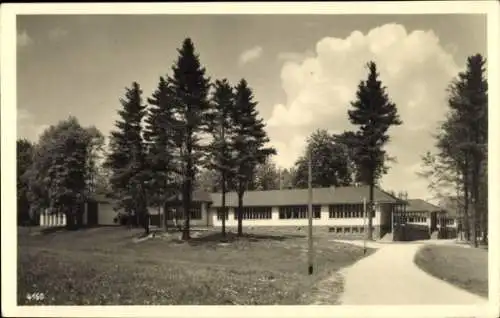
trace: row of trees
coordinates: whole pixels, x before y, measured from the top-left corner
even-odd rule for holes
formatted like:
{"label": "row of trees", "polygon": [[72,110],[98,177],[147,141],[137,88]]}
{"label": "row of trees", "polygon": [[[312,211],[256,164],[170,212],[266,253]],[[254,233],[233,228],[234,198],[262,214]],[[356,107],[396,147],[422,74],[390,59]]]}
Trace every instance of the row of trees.
{"label": "row of trees", "polygon": [[[395,107],[381,83],[375,62],[368,62],[368,78],[359,83],[356,97],[347,113],[349,121],[358,129],[331,136],[326,130],[317,130],[310,137],[303,155],[297,161],[294,169],[279,171],[269,157],[277,152],[271,147],[267,147],[268,139],[263,121],[259,116],[252,91],[247,82],[243,79],[233,87],[226,79],[211,81],[202,65],[191,40],[187,38],[179,50],[179,56],[172,68],[172,74],[160,78],[156,91],[145,102],[139,83],[133,83],[121,101],[120,117],[110,137],[109,152],[103,166],[109,173],[108,179],[110,191],[118,200],[120,208],[135,216],[148,233],[148,206],[164,207],[166,202],[174,195],[181,195],[184,216],[183,239],[189,239],[191,197],[195,188],[221,191],[223,213],[227,213],[225,206],[225,194],[230,190],[238,193],[238,235],[242,233],[242,204],[245,191],[307,186],[307,153],[311,153],[313,169],[313,186],[322,187],[348,185],[359,182],[370,185],[369,208],[373,210],[373,188],[388,168],[386,163],[391,159],[383,149],[389,140],[388,131],[391,126],[402,124]],[[44,208],[71,214],[87,196],[86,185],[96,170],[96,154],[102,149],[103,137],[93,128],[82,128],[75,119],[70,118],[43,134],[31,157],[33,161],[26,170],[25,188],[29,189],[25,197],[33,196],[34,200],[28,199],[35,209]],[[225,235],[225,216],[221,232]],[[367,236],[372,237],[370,225]],[[371,226],[373,212],[368,219]]]}
{"label": "row of trees", "polygon": [[460,224],[463,228],[467,240],[472,241],[474,246],[478,246],[478,237],[487,244],[488,236],[488,188],[487,184],[488,128],[488,85],[486,77],[486,60],[482,55],[478,54],[468,57],[465,71],[459,73],[449,86],[448,111],[446,119],[441,123],[435,136],[437,152],[428,152],[422,157],[424,170],[419,174],[429,180],[429,188],[440,201],[450,201],[451,196],[454,206],[458,207],[460,214]]}
{"label": "row of trees", "polygon": [[[82,204],[95,192],[107,192],[117,199],[117,208],[127,212],[130,220],[134,217],[136,222],[144,226],[145,232],[149,232],[148,206],[165,207],[165,203],[174,196],[182,198],[182,209],[184,213],[183,239],[189,239],[190,217],[193,190],[200,184],[198,178],[203,170],[212,172],[223,193],[230,191],[237,191],[239,200],[238,219],[238,234],[242,235],[242,202],[245,191],[254,185],[257,166],[267,164],[269,156],[276,153],[274,149],[266,146],[269,140],[264,130],[265,126],[256,109],[253,93],[247,82],[243,79],[234,87],[225,79],[211,82],[200,62],[192,42],[188,37],[179,50],[179,56],[172,68],[172,76],[161,77],[154,93],[144,102],[143,93],[138,83],[134,82],[120,101],[122,106],[118,113],[120,118],[111,134],[107,154],[103,151],[104,137],[95,127],[82,127],[76,118],[72,117],[48,128],[35,144],[23,139],[17,141],[18,173],[18,218],[20,223],[38,218],[40,211],[66,214],[68,227],[79,227],[82,223]],[[225,236],[225,225],[222,230]]]}
{"label": "row of trees", "polygon": [[[389,142],[388,132],[390,127],[403,124],[397,112],[396,105],[392,102],[380,80],[376,64],[370,61],[367,65],[368,73],[367,79],[360,82],[357,90],[356,97],[347,113],[349,121],[358,129],[354,131],[346,131],[340,134],[331,134],[326,130],[317,130],[311,134],[307,142],[306,148],[291,170],[278,170],[275,164],[269,161],[257,166],[256,178],[246,185],[253,190],[268,190],[291,187],[296,188],[306,188],[308,184],[308,153],[311,153],[312,175],[312,187],[346,186],[358,183],[369,185],[370,189],[368,201],[368,207],[370,211],[368,237],[372,238],[371,228],[374,204],[374,187],[388,170],[387,163],[394,159],[387,154],[383,147]],[[202,188],[221,191],[216,176],[207,170],[204,175]]]}
{"label": "row of trees", "polygon": [[[197,185],[200,170],[205,169],[214,172],[214,176],[222,191],[223,211],[227,212],[224,206],[226,192],[232,190],[238,192],[238,235],[242,235],[242,203],[244,193],[254,176],[256,165],[265,163],[268,156],[275,154],[275,149],[266,146],[268,139],[263,121],[259,116],[252,91],[243,78],[234,88],[226,79],[211,81],[201,64],[192,42],[188,37],[179,50],[179,56],[172,68],[172,75],[161,77],[157,88],[152,97],[147,99],[148,105],[143,104],[142,91],[138,83],[134,83],[121,102],[123,107],[119,112],[120,118],[110,139],[110,153],[104,165],[111,171],[110,183],[112,191],[125,211],[136,214],[148,232],[147,207],[153,205],[163,207],[172,196],[181,195],[184,216],[183,239],[189,239],[190,221],[190,208],[192,204],[192,194]],[[222,232],[225,236],[225,217],[223,221]]]}

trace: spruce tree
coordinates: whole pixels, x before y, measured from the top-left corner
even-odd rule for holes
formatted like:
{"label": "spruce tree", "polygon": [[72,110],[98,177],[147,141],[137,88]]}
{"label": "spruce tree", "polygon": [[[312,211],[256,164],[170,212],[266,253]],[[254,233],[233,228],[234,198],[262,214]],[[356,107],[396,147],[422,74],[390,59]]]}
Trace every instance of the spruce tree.
{"label": "spruce tree", "polygon": [[175,190],[178,186],[177,181],[177,146],[179,143],[179,135],[177,129],[178,123],[175,117],[175,111],[173,102],[172,91],[164,77],[160,77],[158,86],[152,97],[148,99],[149,106],[145,121],[146,125],[144,133],[144,137],[147,147],[147,159],[149,168],[150,180],[148,187],[148,193],[149,203],[160,208],[163,212],[163,227],[167,227],[166,205],[168,198],[175,194]]}
{"label": "spruce tree", "polygon": [[455,188],[457,207],[460,211],[460,218],[467,241],[472,239],[472,245],[477,246],[477,227],[479,226],[483,235],[483,241],[487,242],[488,229],[487,224],[487,163],[488,117],[487,94],[488,86],[485,71],[486,60],[479,54],[468,57],[465,71],[458,74],[449,87],[448,113],[435,135],[437,153],[427,153],[423,158],[424,171],[419,174],[429,180],[429,188],[434,192],[439,193],[441,189]]}
{"label": "spruce tree", "polygon": [[232,124],[230,115],[234,107],[234,98],[233,89],[226,79],[215,81],[215,91],[212,98],[213,111],[210,115],[210,130],[212,137],[212,141],[210,145],[210,155],[207,167],[216,171],[220,180],[221,196],[221,206],[222,214],[220,215],[222,222],[222,237],[226,238],[226,230],[225,226],[228,215],[226,204],[226,193],[230,179],[233,175],[234,169],[234,163],[231,146]]}
{"label": "spruce tree", "polygon": [[367,64],[369,72],[367,80],[360,82],[356,95],[356,100],[351,103],[352,109],[348,110],[348,116],[351,123],[359,128],[356,133],[357,139],[357,147],[354,154],[358,157],[360,172],[365,183],[369,185],[369,197],[368,202],[369,210],[367,235],[369,240],[373,240],[372,226],[374,213],[374,187],[383,174],[387,173],[387,167],[385,164],[388,156],[383,148],[389,141],[388,129],[392,126],[396,126],[402,124],[397,111],[396,105],[392,103],[386,91],[386,88],[382,86],[376,64],[372,61]]}
{"label": "spruce tree", "polygon": [[130,222],[130,216],[135,213],[137,223],[143,226],[147,235],[149,232],[149,223],[146,198],[146,183],[148,178],[146,157],[144,144],[142,134],[142,120],[146,113],[146,107],[143,103],[142,98],[142,91],[138,83],[134,82],[131,88],[126,89],[125,98],[120,100],[122,107],[118,112],[121,119],[115,122],[116,130],[111,133],[110,148],[110,152],[105,165],[111,170],[110,183],[114,195],[119,201],[117,208],[124,208],[128,213]]}
{"label": "spruce tree", "polygon": [[210,79],[205,75],[206,71],[202,66],[198,55],[195,51],[194,44],[190,38],[186,38],[183,42],[182,47],[178,50],[179,56],[175,64],[172,68],[173,74],[168,80],[169,84],[172,88],[176,116],[179,125],[176,129],[181,139],[180,143],[179,160],[181,164],[182,194],[182,204],[185,217],[182,238],[187,241],[190,237],[190,209],[192,205],[192,193],[195,185],[196,174],[198,169],[201,165],[206,153],[206,146],[202,142],[202,137],[208,132],[208,115],[211,106],[208,99],[208,95],[210,86]]}
{"label": "spruce tree", "polygon": [[254,177],[256,166],[265,162],[269,156],[276,154],[275,148],[265,146],[269,141],[267,134],[264,130],[265,126],[256,108],[257,104],[254,100],[253,93],[246,80],[242,79],[236,87],[235,98],[235,106],[231,116],[234,127],[234,133],[232,137],[233,152],[235,156],[235,185],[238,198],[238,207],[237,211],[238,227],[238,236],[242,235],[243,198],[244,194]]}
{"label": "spruce tree", "polygon": [[[485,180],[483,176],[485,171],[484,166],[486,162],[487,154],[488,128],[488,85],[485,76],[485,71],[486,60],[479,54],[468,57],[465,71],[460,73],[457,79],[452,83],[450,91],[449,104],[452,118],[454,118],[453,129],[452,131],[455,135],[456,147],[462,151],[469,166],[466,174],[471,178],[463,178],[470,190],[470,196],[472,239],[473,245],[477,247],[478,226],[482,225],[485,226],[487,222],[484,222],[486,211],[481,209],[487,205],[481,202],[486,197],[479,192],[486,187],[481,186],[481,180]],[[487,228],[482,228],[483,240],[487,242]]]}

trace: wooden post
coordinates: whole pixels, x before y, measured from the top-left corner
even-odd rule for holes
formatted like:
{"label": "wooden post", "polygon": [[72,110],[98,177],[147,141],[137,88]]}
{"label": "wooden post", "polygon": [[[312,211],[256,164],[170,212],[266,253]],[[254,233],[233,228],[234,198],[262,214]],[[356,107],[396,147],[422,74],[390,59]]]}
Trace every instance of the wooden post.
{"label": "wooden post", "polygon": [[363,242],[363,253],[366,254],[366,241],[368,233],[367,229],[366,228],[366,198],[363,198],[363,226],[365,230],[365,232],[363,236],[364,237]]}
{"label": "wooden post", "polygon": [[309,245],[308,262],[308,271],[309,275],[313,275],[313,222],[312,199],[312,177],[311,150],[308,150],[308,217],[309,221],[308,234]]}

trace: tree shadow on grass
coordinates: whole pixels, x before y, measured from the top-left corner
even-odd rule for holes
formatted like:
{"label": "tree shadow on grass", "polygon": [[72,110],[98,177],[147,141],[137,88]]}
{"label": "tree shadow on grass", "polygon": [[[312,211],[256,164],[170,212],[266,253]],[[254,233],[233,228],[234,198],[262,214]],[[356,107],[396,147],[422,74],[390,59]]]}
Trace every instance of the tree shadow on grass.
{"label": "tree shadow on grass", "polygon": [[222,233],[218,232],[212,232],[212,233],[201,235],[197,237],[193,237],[188,241],[190,245],[217,244],[221,243],[246,242],[254,242],[269,241],[282,242],[291,239],[302,238],[306,235],[289,234],[271,235],[267,234],[245,233],[244,232],[242,236],[238,237],[236,233],[231,232],[227,232],[225,237],[222,236]]}

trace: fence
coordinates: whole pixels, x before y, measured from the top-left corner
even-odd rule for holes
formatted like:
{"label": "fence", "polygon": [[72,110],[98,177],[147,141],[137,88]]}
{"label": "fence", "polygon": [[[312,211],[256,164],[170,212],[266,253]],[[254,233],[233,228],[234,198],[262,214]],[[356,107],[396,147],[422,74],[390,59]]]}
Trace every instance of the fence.
{"label": "fence", "polygon": [[43,227],[53,227],[66,226],[66,215],[61,213],[57,214],[55,214],[49,213],[47,210],[40,214],[40,226]]}

